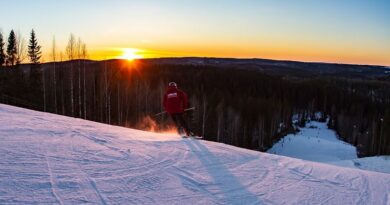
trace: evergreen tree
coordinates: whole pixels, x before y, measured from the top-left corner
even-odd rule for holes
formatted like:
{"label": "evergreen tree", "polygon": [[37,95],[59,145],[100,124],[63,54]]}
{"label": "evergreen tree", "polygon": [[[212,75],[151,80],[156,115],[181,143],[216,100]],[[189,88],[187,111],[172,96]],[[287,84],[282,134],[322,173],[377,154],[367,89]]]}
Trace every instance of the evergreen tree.
{"label": "evergreen tree", "polygon": [[11,31],[8,39],[7,54],[7,65],[15,65],[16,61],[17,50],[16,43],[16,36],[14,31],[12,29]]}
{"label": "evergreen tree", "polygon": [[2,66],[5,62],[5,56],[4,47],[5,43],[4,42],[2,33],[0,31],[0,66]]}
{"label": "evergreen tree", "polygon": [[35,34],[34,30],[32,30],[29,42],[28,51],[28,55],[30,58],[30,62],[34,64],[38,64],[40,63],[41,53],[41,46],[39,45],[38,44]]}

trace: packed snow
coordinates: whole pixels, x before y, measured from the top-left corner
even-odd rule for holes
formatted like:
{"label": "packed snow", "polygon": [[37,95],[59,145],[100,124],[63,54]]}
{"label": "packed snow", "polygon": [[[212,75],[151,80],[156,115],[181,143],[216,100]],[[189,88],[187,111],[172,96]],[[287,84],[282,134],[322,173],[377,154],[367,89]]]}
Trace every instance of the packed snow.
{"label": "packed snow", "polygon": [[184,139],[175,134],[161,134],[146,132],[45,113],[28,110],[0,104],[0,204],[365,204],[386,205],[390,204],[390,174],[380,173],[341,167],[253,151],[218,143],[192,139]]}

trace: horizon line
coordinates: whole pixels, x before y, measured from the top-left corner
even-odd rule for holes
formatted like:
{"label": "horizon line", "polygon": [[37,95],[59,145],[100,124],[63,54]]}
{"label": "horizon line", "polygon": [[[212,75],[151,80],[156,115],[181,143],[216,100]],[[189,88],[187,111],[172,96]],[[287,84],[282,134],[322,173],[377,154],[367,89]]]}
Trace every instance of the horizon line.
{"label": "horizon line", "polygon": [[[204,56],[173,56],[171,57],[152,57],[138,58],[133,60],[133,61],[140,60],[146,60],[167,59],[174,59],[195,58],[220,59],[225,59],[246,60],[264,60],[282,62],[300,63],[319,64],[325,64],[342,65],[363,66],[380,67],[389,68],[390,70],[390,65],[370,64],[347,63],[340,62],[324,61],[308,61],[296,60],[282,59],[264,58],[252,57],[254,58],[246,57],[226,57]],[[39,63],[42,64],[57,62],[65,62],[82,60],[89,61],[104,62],[102,61],[119,60],[127,61],[129,60],[118,58],[96,59],[90,58],[86,58],[88,59],[76,59],[68,60],[70,59],[59,61],[47,61]],[[33,64],[31,63],[20,63],[19,65],[24,64],[24,65]]]}

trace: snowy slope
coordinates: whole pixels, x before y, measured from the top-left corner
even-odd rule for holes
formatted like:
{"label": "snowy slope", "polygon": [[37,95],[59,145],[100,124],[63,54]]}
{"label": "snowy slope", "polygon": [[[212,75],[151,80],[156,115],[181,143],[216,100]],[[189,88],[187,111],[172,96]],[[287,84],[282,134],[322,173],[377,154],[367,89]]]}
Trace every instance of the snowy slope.
{"label": "snowy slope", "polygon": [[252,151],[217,143],[199,140],[183,139],[176,135],[151,133],[107,125],[71,118],[22,109],[0,104],[0,204],[175,204],[381,204],[386,205],[390,203],[390,175],[386,174],[340,167]]}
{"label": "snowy slope", "polygon": [[275,143],[273,147],[266,152],[275,154],[307,160],[319,162],[323,162],[334,165],[380,172],[390,174],[390,156],[383,156],[362,158],[358,158],[356,152],[356,148],[349,144],[338,139],[335,132],[327,127],[327,122],[323,123],[315,121],[310,121],[304,128],[300,128],[300,132],[296,134],[289,134],[276,143]]}
{"label": "snowy slope", "polygon": [[307,160],[319,162],[325,162],[355,159],[357,158],[356,149],[355,147],[338,139],[336,133],[332,130],[328,129],[327,124],[315,121],[311,121],[306,124],[306,127],[300,128],[300,132],[296,134],[290,134],[285,137],[281,140],[279,142],[275,143],[273,147],[266,152],[291,157]]}
{"label": "snowy slope", "polygon": [[355,168],[380,172],[386,173],[390,174],[390,156],[378,156],[374,157],[368,157],[355,159],[349,160],[345,160],[330,162],[328,163],[330,164],[347,167]]}

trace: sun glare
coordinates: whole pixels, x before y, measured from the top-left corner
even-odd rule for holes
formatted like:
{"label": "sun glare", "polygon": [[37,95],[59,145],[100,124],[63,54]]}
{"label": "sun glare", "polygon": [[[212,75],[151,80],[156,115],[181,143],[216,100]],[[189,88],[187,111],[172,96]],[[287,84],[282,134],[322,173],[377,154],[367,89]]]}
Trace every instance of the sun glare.
{"label": "sun glare", "polygon": [[135,59],[139,59],[144,57],[140,54],[139,55],[140,50],[139,49],[131,48],[126,48],[122,50],[124,51],[123,52],[122,56],[120,56],[121,59],[125,59],[129,61],[133,61]]}

